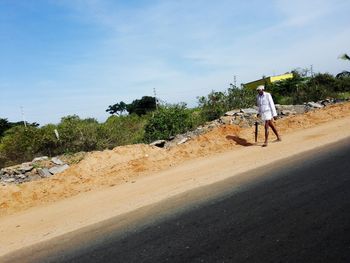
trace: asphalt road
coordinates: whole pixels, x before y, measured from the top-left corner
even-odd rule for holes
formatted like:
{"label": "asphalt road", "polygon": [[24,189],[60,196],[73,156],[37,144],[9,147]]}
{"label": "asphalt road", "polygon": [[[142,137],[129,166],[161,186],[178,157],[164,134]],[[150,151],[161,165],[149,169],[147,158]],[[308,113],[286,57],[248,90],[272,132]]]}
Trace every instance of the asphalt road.
{"label": "asphalt road", "polygon": [[350,262],[350,138],[330,147],[323,148],[266,168],[252,171],[240,177],[252,178],[248,180],[234,178],[193,192],[193,199],[190,193],[157,205],[142,212],[141,220],[136,221],[122,230],[113,223],[118,219],[114,219],[90,230],[86,229],[79,237],[72,235],[52,245],[50,250],[43,246],[25,257],[28,261],[54,262],[218,262]]}

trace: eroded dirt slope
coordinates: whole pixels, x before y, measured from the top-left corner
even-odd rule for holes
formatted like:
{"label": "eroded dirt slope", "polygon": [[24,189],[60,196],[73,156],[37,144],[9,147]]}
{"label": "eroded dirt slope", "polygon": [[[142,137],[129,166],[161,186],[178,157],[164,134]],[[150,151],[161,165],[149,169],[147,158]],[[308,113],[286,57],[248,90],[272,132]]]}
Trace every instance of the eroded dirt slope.
{"label": "eroded dirt slope", "polygon": [[[188,160],[230,150],[238,150],[254,144],[253,128],[240,129],[237,125],[223,125],[207,133],[178,146],[168,149],[163,149],[143,144],[118,147],[112,150],[88,153],[80,163],[72,166],[64,172],[43,180],[30,182],[18,185],[0,185],[0,216],[11,214],[22,210],[74,196],[80,193],[102,189],[126,183],[132,183],[145,176],[149,176],[156,172],[178,165]],[[345,117],[350,115],[350,102],[327,106],[329,107],[304,114],[284,118],[277,121],[277,126],[283,138],[297,130],[310,128],[322,123]],[[261,126],[259,136],[259,142],[263,141],[263,130]],[[270,140],[275,140],[272,132]]]}

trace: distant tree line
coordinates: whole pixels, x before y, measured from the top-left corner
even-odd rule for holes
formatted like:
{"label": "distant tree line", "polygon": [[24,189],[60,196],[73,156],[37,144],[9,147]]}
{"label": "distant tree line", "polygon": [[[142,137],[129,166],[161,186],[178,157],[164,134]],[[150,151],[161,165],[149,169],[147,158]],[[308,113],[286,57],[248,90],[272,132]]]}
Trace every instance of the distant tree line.
{"label": "distant tree line", "polygon": [[[5,132],[13,127],[21,125],[24,125],[24,123],[23,121],[19,122],[11,122],[7,120],[9,119],[4,118],[0,118],[0,139],[3,136]],[[37,123],[29,123],[28,126],[31,126],[36,127],[40,125]]]}

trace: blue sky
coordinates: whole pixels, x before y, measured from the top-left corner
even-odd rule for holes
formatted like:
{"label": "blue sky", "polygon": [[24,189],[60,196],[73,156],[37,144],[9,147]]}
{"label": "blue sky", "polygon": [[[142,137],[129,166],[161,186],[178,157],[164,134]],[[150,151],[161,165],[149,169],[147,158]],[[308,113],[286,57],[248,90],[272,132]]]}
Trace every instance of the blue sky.
{"label": "blue sky", "polygon": [[128,103],[145,95],[152,96],[155,88],[158,98],[167,103],[186,102],[190,108],[197,105],[197,97],[206,95],[212,90],[225,91],[236,75],[237,84],[251,81],[264,76],[284,73],[296,68],[306,68],[312,65],[314,72],[327,72],[334,74],[350,69],[350,63],[336,58],[343,53],[350,53],[350,0],[293,1],[279,0],[274,1],[196,0],[61,0],[0,0],[0,118],[7,118],[11,121],[22,121],[21,106],[27,121],[43,124],[58,123],[63,116],[78,114],[81,118],[92,117],[104,122],[108,115],[105,110],[109,105],[121,101]]}

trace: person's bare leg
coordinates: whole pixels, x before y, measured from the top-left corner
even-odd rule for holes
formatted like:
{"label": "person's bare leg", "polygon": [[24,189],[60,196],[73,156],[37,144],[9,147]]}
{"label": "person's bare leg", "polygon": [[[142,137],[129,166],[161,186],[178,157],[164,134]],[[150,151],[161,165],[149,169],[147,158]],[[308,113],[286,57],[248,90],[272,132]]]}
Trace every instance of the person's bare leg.
{"label": "person's bare leg", "polygon": [[261,146],[266,147],[268,145],[268,141],[269,129],[269,121],[265,121],[265,141],[263,145]]}
{"label": "person's bare leg", "polygon": [[269,125],[272,129],[277,138],[278,141],[281,141],[281,138],[275,126],[274,125],[273,121],[271,120],[267,121],[269,122]]}

